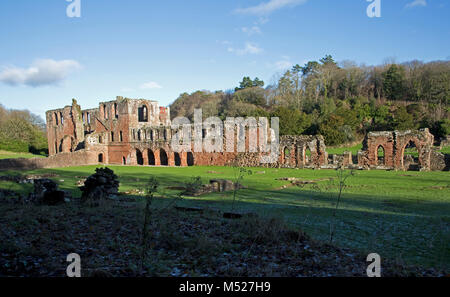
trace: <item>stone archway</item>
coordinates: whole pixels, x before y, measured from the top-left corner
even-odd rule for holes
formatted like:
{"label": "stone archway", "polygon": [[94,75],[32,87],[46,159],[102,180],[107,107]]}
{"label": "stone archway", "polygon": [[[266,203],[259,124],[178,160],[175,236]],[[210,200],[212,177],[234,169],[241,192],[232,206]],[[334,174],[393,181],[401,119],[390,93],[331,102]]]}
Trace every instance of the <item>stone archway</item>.
{"label": "stone archway", "polygon": [[194,166],[194,156],[192,152],[187,152],[187,165],[190,166]]}
{"label": "stone archway", "polygon": [[283,152],[283,164],[288,165],[290,164],[291,152],[290,148],[288,147],[284,147]]}
{"label": "stone archway", "polygon": [[148,157],[148,165],[150,165],[154,166],[156,163],[155,156],[152,150],[150,149],[149,148],[147,153]]}
{"label": "stone archway", "polygon": [[66,135],[61,141],[60,148],[60,152],[66,153],[74,151],[73,150],[73,144],[74,138],[70,136]]}
{"label": "stone archway", "polygon": [[169,165],[168,163],[169,159],[168,161],[168,156],[165,150],[164,149],[160,149],[160,165],[164,166],[168,166]]}
{"label": "stone archway", "polygon": [[376,157],[375,155],[375,160],[377,160],[377,165],[380,166],[384,166],[385,164],[385,147],[384,149],[383,145],[379,145],[375,151]]}
{"label": "stone archway", "polygon": [[136,149],[136,157],[137,165],[144,165],[144,160],[142,152],[140,150]]}
{"label": "stone archway", "polygon": [[181,166],[181,158],[179,153],[175,152],[174,155],[174,160],[175,166]]}
{"label": "stone archway", "polygon": [[303,164],[304,166],[308,166],[312,164],[312,154],[311,149],[307,146],[304,147],[303,156]]}
{"label": "stone archway", "polygon": [[421,147],[417,146],[417,142],[412,139],[411,139],[404,145],[401,154],[401,163],[402,167],[406,170],[411,170],[416,171],[420,169],[421,162],[420,153],[420,148]]}

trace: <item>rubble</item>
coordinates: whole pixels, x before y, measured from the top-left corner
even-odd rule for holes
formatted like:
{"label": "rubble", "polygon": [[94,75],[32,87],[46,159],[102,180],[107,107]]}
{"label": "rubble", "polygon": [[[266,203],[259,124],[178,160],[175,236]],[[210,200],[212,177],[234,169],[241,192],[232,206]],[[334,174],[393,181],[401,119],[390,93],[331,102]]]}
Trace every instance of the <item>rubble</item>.
{"label": "rubble", "polygon": [[118,178],[111,169],[107,168],[97,168],[96,173],[88,177],[85,182],[84,186],[80,187],[82,194],[81,200],[84,202],[90,200],[101,200],[105,199],[114,198],[118,194],[119,184]]}

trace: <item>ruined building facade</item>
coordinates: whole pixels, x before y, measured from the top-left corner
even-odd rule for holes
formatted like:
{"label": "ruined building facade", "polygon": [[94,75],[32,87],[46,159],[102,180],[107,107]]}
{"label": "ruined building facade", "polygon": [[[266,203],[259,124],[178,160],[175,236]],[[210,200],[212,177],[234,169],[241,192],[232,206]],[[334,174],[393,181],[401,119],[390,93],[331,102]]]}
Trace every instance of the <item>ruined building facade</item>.
{"label": "ruined building facade", "polygon": [[[325,169],[342,167],[358,169],[432,170],[449,170],[449,156],[437,152],[433,147],[434,136],[426,129],[411,131],[370,132],[365,137],[362,150],[355,156],[350,151],[340,155],[327,155],[323,136],[279,136],[278,157],[273,163],[261,164],[261,156],[268,154],[260,151],[259,142],[253,150],[249,140],[250,128],[241,130],[232,131],[232,135],[225,133],[221,142],[222,152],[195,152],[192,143],[189,149],[173,151],[171,138],[180,136],[180,131],[172,128],[169,107],[160,107],[156,101],[118,97],[113,101],[100,103],[98,108],[83,110],[74,99],[72,105],[59,109],[47,111],[46,115],[49,153],[49,158],[19,159],[0,160],[0,168],[18,168],[29,169],[104,164],[125,165],[176,166],[211,165],[224,166],[233,165],[250,167],[305,168]],[[245,152],[237,152],[237,144],[238,134],[245,138]],[[212,131],[203,128],[201,137],[204,141]],[[263,140],[270,143],[273,139],[273,135]],[[261,141],[258,128],[257,142]],[[188,126],[191,131],[196,130],[194,126]],[[233,150],[227,149],[231,142]]]}
{"label": "ruined building facade", "polygon": [[[50,158],[70,153],[70,158],[85,159],[80,165],[93,164],[138,165],[172,166],[215,165],[221,166],[230,165],[284,167],[319,167],[327,162],[327,157],[323,137],[319,136],[281,136],[280,141],[280,152],[278,160],[274,163],[265,165],[260,163],[260,157],[265,153],[249,149],[249,130],[245,130],[245,153],[237,152],[237,129],[233,138],[228,139],[224,136],[222,152],[194,152],[193,146],[187,151],[174,152],[171,147],[171,141],[177,131],[171,128],[170,109],[166,107],[160,107],[156,101],[118,97],[113,101],[100,103],[99,108],[82,110],[75,100],[68,106],[61,109],[49,110],[46,114],[49,151]],[[228,141],[235,141],[235,150],[230,152],[225,149]],[[203,139],[209,131],[203,131]]]}

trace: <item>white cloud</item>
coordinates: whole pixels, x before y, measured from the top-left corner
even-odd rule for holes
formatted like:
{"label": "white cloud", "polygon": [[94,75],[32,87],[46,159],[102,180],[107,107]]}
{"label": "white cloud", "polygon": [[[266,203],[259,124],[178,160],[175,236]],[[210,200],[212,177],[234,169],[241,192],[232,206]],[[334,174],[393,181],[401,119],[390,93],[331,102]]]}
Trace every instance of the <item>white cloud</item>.
{"label": "white cloud", "polygon": [[245,47],[241,49],[236,49],[232,47],[228,47],[228,51],[236,54],[242,56],[240,55],[253,54],[258,54],[262,52],[264,50],[255,44],[250,42],[246,42]]}
{"label": "white cloud", "polygon": [[266,15],[270,14],[275,11],[281,9],[285,7],[292,7],[303,4],[307,2],[307,0],[269,0],[268,2],[264,2],[258,5],[250,7],[244,8],[240,8],[235,10],[236,13],[244,14],[261,15]]}
{"label": "white cloud", "polygon": [[71,60],[65,60],[57,61],[50,59],[38,59],[29,68],[7,67],[0,73],[0,81],[6,84],[14,86],[17,85],[24,85],[36,87],[47,85],[56,85],[65,79],[69,74],[71,72],[77,69],[81,68],[81,66],[77,61]]}
{"label": "white cloud", "polygon": [[406,7],[410,8],[420,6],[427,6],[427,0],[415,0],[412,2],[407,4]]}
{"label": "white cloud", "polygon": [[266,63],[266,66],[277,71],[283,71],[283,72],[290,69],[293,65],[293,64],[291,61],[289,56],[281,56],[281,59],[273,63]]}
{"label": "white cloud", "polygon": [[282,70],[280,71],[286,70],[291,68],[293,64],[292,63],[291,61],[287,60],[282,60],[275,62],[275,64],[274,65],[277,70]]}
{"label": "white cloud", "polygon": [[253,27],[244,27],[240,30],[243,30],[241,31],[249,35],[250,36],[256,34],[260,34],[262,33],[260,27],[256,26],[251,26]]}
{"label": "white cloud", "polygon": [[153,82],[148,82],[141,85],[140,88],[143,89],[160,89],[163,87],[161,86],[157,83],[152,81]]}

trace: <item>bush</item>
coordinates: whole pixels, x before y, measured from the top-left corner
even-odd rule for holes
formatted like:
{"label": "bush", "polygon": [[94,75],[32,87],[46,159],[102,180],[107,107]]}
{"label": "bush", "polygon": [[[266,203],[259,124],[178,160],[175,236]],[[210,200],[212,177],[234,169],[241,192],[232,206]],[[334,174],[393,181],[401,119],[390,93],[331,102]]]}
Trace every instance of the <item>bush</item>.
{"label": "bush", "polygon": [[435,137],[439,138],[443,138],[450,134],[450,119],[445,119],[434,123],[433,127],[431,129],[431,133],[433,133]]}

